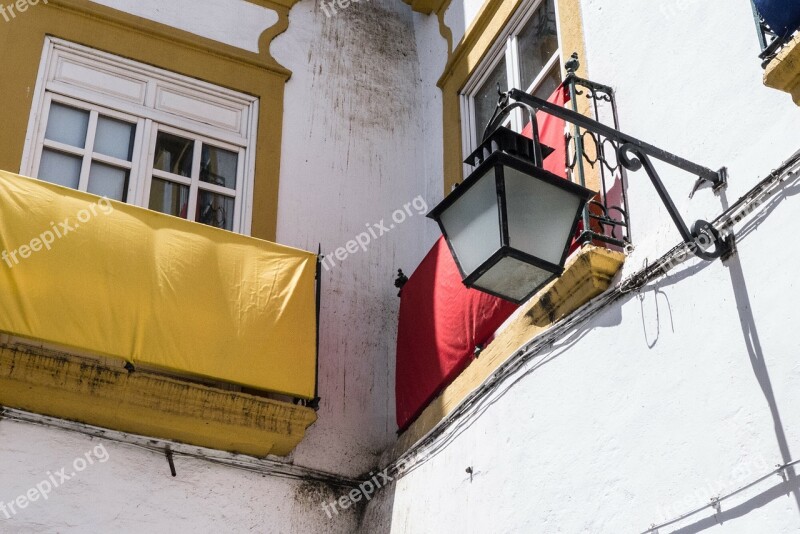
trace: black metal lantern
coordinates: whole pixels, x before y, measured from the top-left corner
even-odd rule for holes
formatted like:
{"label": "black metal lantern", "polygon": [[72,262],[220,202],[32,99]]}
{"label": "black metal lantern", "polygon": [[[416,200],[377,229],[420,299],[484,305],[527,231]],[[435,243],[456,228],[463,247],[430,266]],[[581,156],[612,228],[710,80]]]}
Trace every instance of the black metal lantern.
{"label": "black metal lantern", "polygon": [[465,285],[516,303],[521,303],[563,272],[570,245],[585,205],[596,193],[543,169],[540,161],[553,150],[501,126],[465,161],[477,167],[473,173],[446,198],[427,215],[437,221],[459,268]]}

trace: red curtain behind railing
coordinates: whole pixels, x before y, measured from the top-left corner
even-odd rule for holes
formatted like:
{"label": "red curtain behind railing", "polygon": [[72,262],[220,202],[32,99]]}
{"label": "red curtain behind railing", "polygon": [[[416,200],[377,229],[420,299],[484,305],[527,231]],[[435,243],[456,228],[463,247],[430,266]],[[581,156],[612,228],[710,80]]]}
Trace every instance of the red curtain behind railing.
{"label": "red curtain behind railing", "polygon": [[[422,412],[429,403],[473,361],[475,348],[487,343],[502,323],[517,309],[517,305],[476,290],[468,289],[463,285],[460,274],[444,239],[440,238],[402,289],[398,328],[396,382],[396,413],[399,430],[405,430]],[[539,113],[537,117],[541,142],[556,150],[544,161],[544,167],[558,176],[566,177],[565,122],[550,115]],[[562,86],[551,96],[550,101],[562,105],[569,101],[568,91]],[[522,133],[530,137],[532,130],[530,123]]]}
{"label": "red curtain behind railing", "polygon": [[396,402],[398,425],[402,431],[414,420],[438,393],[455,379],[474,358],[474,349],[488,340],[507,317],[516,309],[516,305],[479,291],[466,288],[444,238],[440,238],[402,289],[397,343]]}

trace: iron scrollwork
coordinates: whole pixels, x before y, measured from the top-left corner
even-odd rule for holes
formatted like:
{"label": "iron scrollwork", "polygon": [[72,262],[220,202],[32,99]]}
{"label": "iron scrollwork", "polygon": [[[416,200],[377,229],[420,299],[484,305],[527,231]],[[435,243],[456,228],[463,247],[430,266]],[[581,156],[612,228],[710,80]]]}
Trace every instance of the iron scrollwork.
{"label": "iron scrollwork", "polygon": [[[598,169],[600,190],[597,198],[588,203],[584,213],[582,232],[578,239],[582,244],[598,241],[624,248],[631,244],[627,189],[627,172],[646,171],[688,248],[698,257],[708,260],[724,257],[732,252],[732,241],[722,236],[709,222],[699,220],[689,229],[666,190],[651,159],[656,159],[697,176],[695,190],[704,183],[710,184],[715,191],[727,186],[727,172],[725,168],[715,171],[699,165],[628,135],[620,131],[614,91],[611,87],[580,78],[575,73],[579,65],[577,55],[567,62],[567,75],[565,85],[569,93],[572,110],[513,88],[501,96],[497,110],[487,129],[496,124],[512,110],[518,107],[526,107],[532,118],[535,141],[539,130],[535,120],[536,112],[543,112],[563,120],[573,126],[566,135],[567,149],[566,168],[570,179],[585,186],[587,179],[587,167]],[[578,98],[589,99],[592,118],[582,113]],[[600,122],[601,106],[609,107],[611,125]]]}

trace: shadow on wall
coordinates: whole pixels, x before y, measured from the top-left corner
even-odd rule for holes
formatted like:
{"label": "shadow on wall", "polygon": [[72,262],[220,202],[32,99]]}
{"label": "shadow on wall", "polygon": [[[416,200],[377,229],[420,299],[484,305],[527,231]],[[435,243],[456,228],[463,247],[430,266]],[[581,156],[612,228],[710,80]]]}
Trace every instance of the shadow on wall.
{"label": "shadow on wall", "polygon": [[[791,462],[792,458],[785,432],[774,394],[758,332],[753,315],[745,278],[739,257],[735,256],[727,262],[745,344],[754,374],[760,386],[771,413],[777,442],[784,465]],[[787,481],[779,483],[738,505],[706,517],[692,524],[673,531],[672,534],[696,534],[733,519],[741,517],[784,496],[792,495],[800,513],[800,481],[793,466],[785,469]]]}
{"label": "shadow on wall", "polygon": [[789,481],[788,488],[786,483],[782,482],[753,497],[747,501],[729,509],[725,510],[718,514],[707,517],[692,524],[671,532],[670,534],[695,534],[716,527],[725,522],[734,519],[745,516],[752,511],[765,505],[787,494],[787,490],[797,494],[798,488],[798,478]]}
{"label": "shadow on wall", "polygon": [[[659,296],[664,301],[666,309],[668,313],[671,331],[674,333],[674,325],[671,306],[668,295],[656,285],[652,292],[641,292],[637,295],[640,305],[642,325],[644,336],[648,349],[653,349],[659,340],[661,331],[660,302]],[[648,333],[646,317],[645,302],[649,293],[653,293],[654,298],[655,316],[655,331],[652,337],[652,342]]]}
{"label": "shadow on wall", "polygon": [[[784,464],[792,462],[792,458],[785,432],[772,387],[766,363],[754,318],[740,259],[736,255],[728,263],[732,284],[740,319],[744,339],[752,367],[770,410],[778,444]],[[798,492],[798,482],[795,468],[791,467],[786,470],[789,483],[792,489],[797,507],[800,513],[800,492]]]}

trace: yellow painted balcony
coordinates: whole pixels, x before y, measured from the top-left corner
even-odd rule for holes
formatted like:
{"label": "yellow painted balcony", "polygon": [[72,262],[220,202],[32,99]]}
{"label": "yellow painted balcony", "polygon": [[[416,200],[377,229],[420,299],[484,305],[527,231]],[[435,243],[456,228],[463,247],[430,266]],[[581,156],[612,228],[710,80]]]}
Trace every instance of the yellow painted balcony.
{"label": "yellow painted balcony", "polygon": [[795,38],[788,42],[775,58],[766,65],[764,76],[764,83],[768,86],[785,92],[790,94],[797,105],[800,105],[800,33]]}
{"label": "yellow painted balcony", "polygon": [[289,453],[317,417],[312,409],[289,401],[293,398],[311,400],[316,396],[316,256],[311,253],[243,236],[39,181],[0,171],[0,331],[5,337],[0,349],[0,404],[121,431],[258,456]]}

